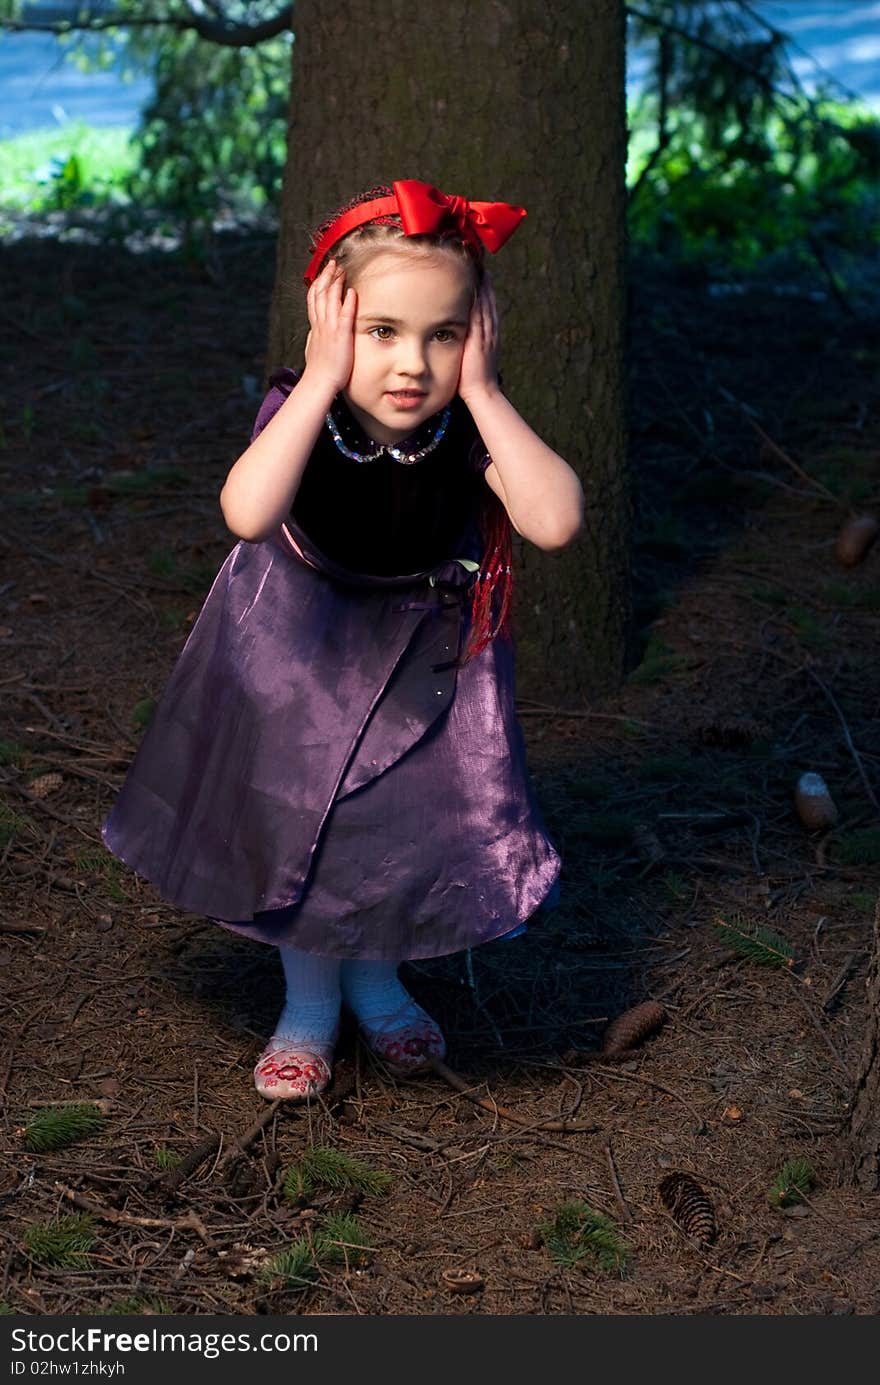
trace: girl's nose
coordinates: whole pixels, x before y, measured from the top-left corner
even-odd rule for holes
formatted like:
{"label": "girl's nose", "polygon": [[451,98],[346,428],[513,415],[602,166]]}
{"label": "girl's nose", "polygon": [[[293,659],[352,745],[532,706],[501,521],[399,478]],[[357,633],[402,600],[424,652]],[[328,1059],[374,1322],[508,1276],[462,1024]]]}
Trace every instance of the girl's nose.
{"label": "girl's nose", "polygon": [[411,340],[402,340],[397,364],[400,372],[409,375],[420,375],[424,373],[426,365],[426,355],[421,341]]}

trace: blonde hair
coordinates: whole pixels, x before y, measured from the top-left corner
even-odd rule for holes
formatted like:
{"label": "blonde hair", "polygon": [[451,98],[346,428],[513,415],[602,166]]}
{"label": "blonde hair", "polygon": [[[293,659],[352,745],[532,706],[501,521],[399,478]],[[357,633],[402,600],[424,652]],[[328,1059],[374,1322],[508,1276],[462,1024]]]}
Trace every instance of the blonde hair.
{"label": "blonde hair", "polygon": [[[439,252],[453,257],[467,269],[475,293],[483,279],[483,253],[455,233],[406,236],[398,214],[391,213],[357,227],[339,240],[326,254],[319,267],[319,273],[330,258],[345,272],[347,283],[354,285],[370,260],[380,253],[387,252],[423,258],[434,252]],[[311,243],[313,251],[326,232],[340,216],[365,202],[392,195],[392,188],[383,186],[370,189],[360,194],[323,221],[312,234]]]}

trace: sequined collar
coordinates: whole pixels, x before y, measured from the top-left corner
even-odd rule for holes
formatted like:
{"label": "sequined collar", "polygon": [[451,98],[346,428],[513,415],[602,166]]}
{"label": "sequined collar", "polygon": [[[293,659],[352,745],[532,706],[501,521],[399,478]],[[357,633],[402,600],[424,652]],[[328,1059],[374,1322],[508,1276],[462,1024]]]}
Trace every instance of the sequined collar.
{"label": "sequined collar", "polygon": [[325,423],[339,451],[350,460],[359,463],[374,462],[386,454],[402,465],[412,465],[433,451],[446,433],[451,418],[451,405],[431,416],[409,435],[395,444],[381,444],[371,438],[363,431],[340,393],[336,398],[331,410],[326,416]]}

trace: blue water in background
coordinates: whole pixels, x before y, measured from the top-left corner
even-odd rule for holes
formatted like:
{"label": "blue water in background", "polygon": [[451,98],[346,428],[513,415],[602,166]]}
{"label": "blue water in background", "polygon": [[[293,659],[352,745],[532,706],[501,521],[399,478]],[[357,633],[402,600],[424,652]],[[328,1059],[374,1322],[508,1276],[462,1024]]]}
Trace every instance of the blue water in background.
{"label": "blue water in background", "polygon": [[[33,129],[62,125],[70,121],[82,121],[91,125],[135,128],[139,113],[152,88],[146,75],[131,82],[123,81],[118,71],[83,73],[64,58],[65,50],[54,35],[37,33],[0,34],[0,140]],[[794,70],[808,88],[814,87],[818,77],[816,62],[845,87],[880,111],[880,0],[755,0],[754,9],[770,22],[790,33],[798,46],[791,54]],[[637,95],[647,64],[647,56],[632,47],[628,55],[628,88],[630,97]]]}

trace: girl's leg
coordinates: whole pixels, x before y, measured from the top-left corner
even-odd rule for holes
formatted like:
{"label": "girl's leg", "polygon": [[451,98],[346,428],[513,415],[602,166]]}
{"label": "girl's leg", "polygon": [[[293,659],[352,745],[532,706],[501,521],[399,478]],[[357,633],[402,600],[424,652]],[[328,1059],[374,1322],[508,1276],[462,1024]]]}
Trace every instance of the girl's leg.
{"label": "girl's leg", "polygon": [[255,1069],[255,1082],[258,1092],[270,1099],[301,1099],[326,1087],[330,1081],[332,1059],[338,1031],[341,1000],[339,959],[308,954],[282,946],[279,950],[287,985],[286,1001],[273,1034]]}
{"label": "girl's leg", "polygon": [[398,962],[345,960],[341,968],[342,995],[345,1004],[354,1012],[369,1047],[396,1071],[405,1074],[423,1070],[431,1058],[444,1058],[445,1042],[440,1028],[409,994],[397,977]]}

